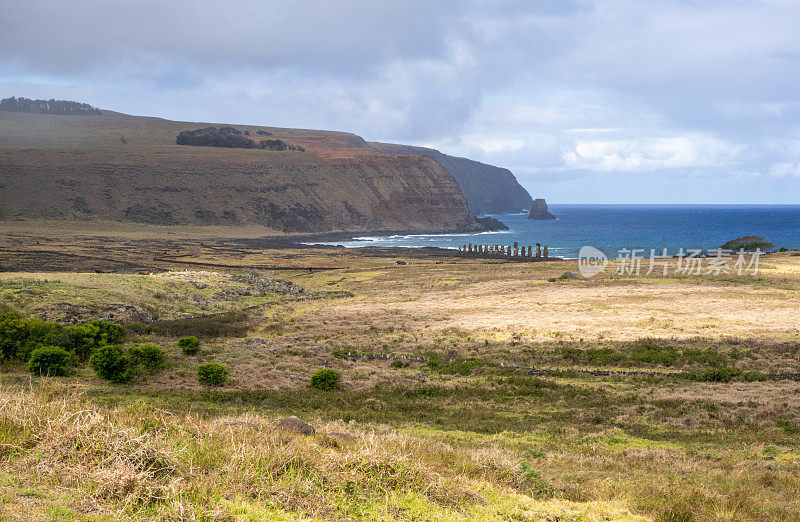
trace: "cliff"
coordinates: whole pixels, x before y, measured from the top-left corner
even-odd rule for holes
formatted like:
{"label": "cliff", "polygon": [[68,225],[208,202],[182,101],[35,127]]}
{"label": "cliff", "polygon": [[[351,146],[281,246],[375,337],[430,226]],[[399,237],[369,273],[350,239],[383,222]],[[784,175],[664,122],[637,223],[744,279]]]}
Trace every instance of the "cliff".
{"label": "cliff", "polygon": [[362,138],[348,133],[239,125],[232,126],[253,139],[266,135],[294,146],[297,150],[279,150],[176,145],[176,136],[181,132],[216,124],[178,122],[103,111],[98,115],[73,116],[0,111],[0,216],[6,218],[29,217],[65,220],[115,220],[167,225],[259,225],[285,232],[372,231],[421,231],[440,232],[484,230],[488,225],[475,218],[451,173],[429,157],[386,154],[368,146]]}
{"label": "cliff", "polygon": [[384,153],[422,155],[433,158],[453,175],[467,200],[470,210],[477,214],[495,214],[514,213],[527,210],[532,204],[533,200],[526,190],[518,183],[514,175],[507,169],[486,164],[464,158],[451,156],[429,148],[374,142],[368,144]]}
{"label": "cliff", "polygon": [[527,219],[532,220],[550,220],[557,218],[549,212],[547,204],[544,198],[537,198],[533,203],[530,213]]}

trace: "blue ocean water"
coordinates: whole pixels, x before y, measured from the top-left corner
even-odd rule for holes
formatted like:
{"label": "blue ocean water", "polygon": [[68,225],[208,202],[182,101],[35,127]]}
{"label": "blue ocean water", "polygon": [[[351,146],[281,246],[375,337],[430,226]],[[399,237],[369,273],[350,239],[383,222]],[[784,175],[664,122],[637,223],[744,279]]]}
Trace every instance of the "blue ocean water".
{"label": "blue ocean water", "polygon": [[533,245],[537,242],[548,245],[551,256],[576,258],[581,247],[587,245],[596,247],[611,257],[616,257],[621,249],[644,249],[647,256],[653,248],[660,254],[665,247],[669,256],[677,254],[680,248],[711,250],[717,248],[728,240],[746,235],[758,235],[780,247],[800,248],[800,205],[553,205],[549,207],[556,220],[536,221],[527,219],[527,214],[493,215],[509,227],[509,231],[473,234],[427,235],[399,235],[383,237],[362,237],[331,243],[349,247],[380,246],[422,247],[429,246],[456,248],[461,244],[508,245],[516,241],[523,245]]}

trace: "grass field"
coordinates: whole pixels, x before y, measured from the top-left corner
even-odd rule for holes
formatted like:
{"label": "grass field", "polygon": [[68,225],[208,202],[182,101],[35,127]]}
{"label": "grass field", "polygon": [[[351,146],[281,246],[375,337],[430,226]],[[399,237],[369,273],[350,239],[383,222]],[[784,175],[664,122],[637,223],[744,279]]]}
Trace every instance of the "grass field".
{"label": "grass field", "polygon": [[[183,519],[234,520],[337,518],[464,520],[795,520],[800,518],[800,382],[779,377],[800,371],[800,258],[790,253],[766,256],[759,276],[604,277],[549,281],[575,268],[574,262],[521,263],[462,259],[406,251],[274,248],[217,239],[147,241],[118,231],[103,237],[47,237],[34,227],[0,243],[0,308],[30,317],[72,312],[71,305],[99,313],[111,306],[130,305],[145,311],[152,319],[127,324],[124,345],[152,342],[167,351],[167,367],[132,382],[113,385],[82,365],[66,378],[31,377],[22,365],[6,363],[0,376],[0,511],[4,520]],[[197,382],[196,365],[211,362],[227,365],[231,378],[221,387],[209,388]],[[308,387],[312,372],[331,367],[342,375],[341,389],[325,392]],[[279,418],[296,415],[317,428],[311,437],[274,430]],[[258,280],[292,280],[303,292],[261,292]],[[201,338],[200,354],[185,356],[175,345],[182,334]],[[636,371],[625,375],[590,374],[586,370]],[[530,368],[553,370],[545,375],[531,375]]]}

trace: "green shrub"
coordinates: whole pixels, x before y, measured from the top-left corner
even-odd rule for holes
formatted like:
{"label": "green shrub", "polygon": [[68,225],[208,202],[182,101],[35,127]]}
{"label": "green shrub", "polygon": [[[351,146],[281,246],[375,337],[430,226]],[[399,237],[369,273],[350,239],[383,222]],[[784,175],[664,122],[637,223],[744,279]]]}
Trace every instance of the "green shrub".
{"label": "green shrub", "polygon": [[116,382],[122,382],[128,380],[130,376],[128,371],[130,364],[130,357],[117,345],[105,345],[98,348],[90,357],[89,362],[98,376]]}
{"label": "green shrub", "polygon": [[741,375],[741,371],[734,368],[723,368],[714,368],[695,373],[690,376],[691,379],[700,382],[728,382]]}
{"label": "green shrub", "polygon": [[85,323],[85,325],[89,325],[97,328],[98,335],[97,340],[101,341],[105,344],[119,344],[124,335],[124,329],[121,325],[106,321],[99,320],[95,320]]}
{"label": "green shrub", "polygon": [[156,372],[165,366],[166,355],[164,351],[157,346],[150,344],[146,344],[141,346],[134,346],[129,349],[130,364],[131,368],[140,368],[150,373]]}
{"label": "green shrub", "polygon": [[198,381],[203,384],[210,386],[220,386],[227,380],[228,370],[225,366],[215,363],[209,363],[198,366]]}
{"label": "green shrub", "polygon": [[122,327],[113,323],[97,320],[85,323],[81,325],[74,325],[66,328],[67,340],[66,349],[73,352],[79,359],[84,360],[90,357],[95,350],[102,346],[116,344],[122,339],[123,333]]}
{"label": "green shrub", "polygon": [[496,366],[496,363],[489,361],[474,359],[458,359],[445,361],[436,357],[432,357],[427,364],[430,369],[442,374],[459,374],[465,376],[470,374],[474,368],[484,366]]}
{"label": "green shrub", "polygon": [[53,346],[65,348],[67,337],[64,327],[54,322],[44,322],[37,319],[32,319],[27,321],[27,329],[28,333],[27,338],[24,342],[20,343],[17,352],[17,358],[21,361],[28,361],[33,350],[41,346]]}
{"label": "green shrub", "polygon": [[177,345],[182,351],[185,355],[194,355],[198,353],[200,343],[197,337],[193,336],[186,336],[179,339]]}
{"label": "green shrub", "polygon": [[763,251],[774,249],[775,245],[761,237],[754,235],[737,238],[727,242],[720,247],[723,249],[730,250],[738,252],[738,251],[743,250],[747,252],[751,252],[759,249]]}
{"label": "green shrub", "polygon": [[28,368],[31,373],[37,375],[63,376],[67,374],[69,365],[71,358],[71,354],[60,347],[54,346],[40,346],[32,350],[28,364]]}
{"label": "green shrub", "polygon": [[20,347],[28,338],[28,324],[26,320],[15,314],[11,313],[0,314],[0,359],[5,360],[12,360],[17,357],[17,353]]}
{"label": "green shrub", "polygon": [[400,359],[394,359],[391,364],[391,367],[397,369],[403,368],[404,366],[404,364],[402,360]]}
{"label": "green shrub", "polygon": [[339,386],[340,374],[334,370],[330,369],[322,369],[315,372],[312,376],[310,382],[311,387],[319,390],[328,391],[337,389]]}

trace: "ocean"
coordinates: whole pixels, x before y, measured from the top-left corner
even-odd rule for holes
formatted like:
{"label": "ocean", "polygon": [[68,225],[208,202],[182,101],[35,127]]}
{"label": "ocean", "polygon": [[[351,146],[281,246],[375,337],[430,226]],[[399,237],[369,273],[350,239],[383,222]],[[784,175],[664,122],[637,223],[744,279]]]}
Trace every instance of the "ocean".
{"label": "ocean", "polygon": [[540,221],[528,220],[527,213],[490,216],[500,220],[509,227],[509,231],[465,234],[366,236],[328,243],[350,247],[380,246],[456,248],[465,243],[488,245],[510,245],[517,242],[521,245],[547,244],[551,256],[577,259],[580,248],[587,245],[597,248],[610,257],[616,257],[621,249],[644,249],[647,256],[652,248],[660,255],[665,247],[668,255],[677,254],[681,248],[685,250],[693,249],[714,250],[729,240],[746,235],[758,235],[780,247],[800,249],[800,205],[553,205],[548,207],[557,220]]}

